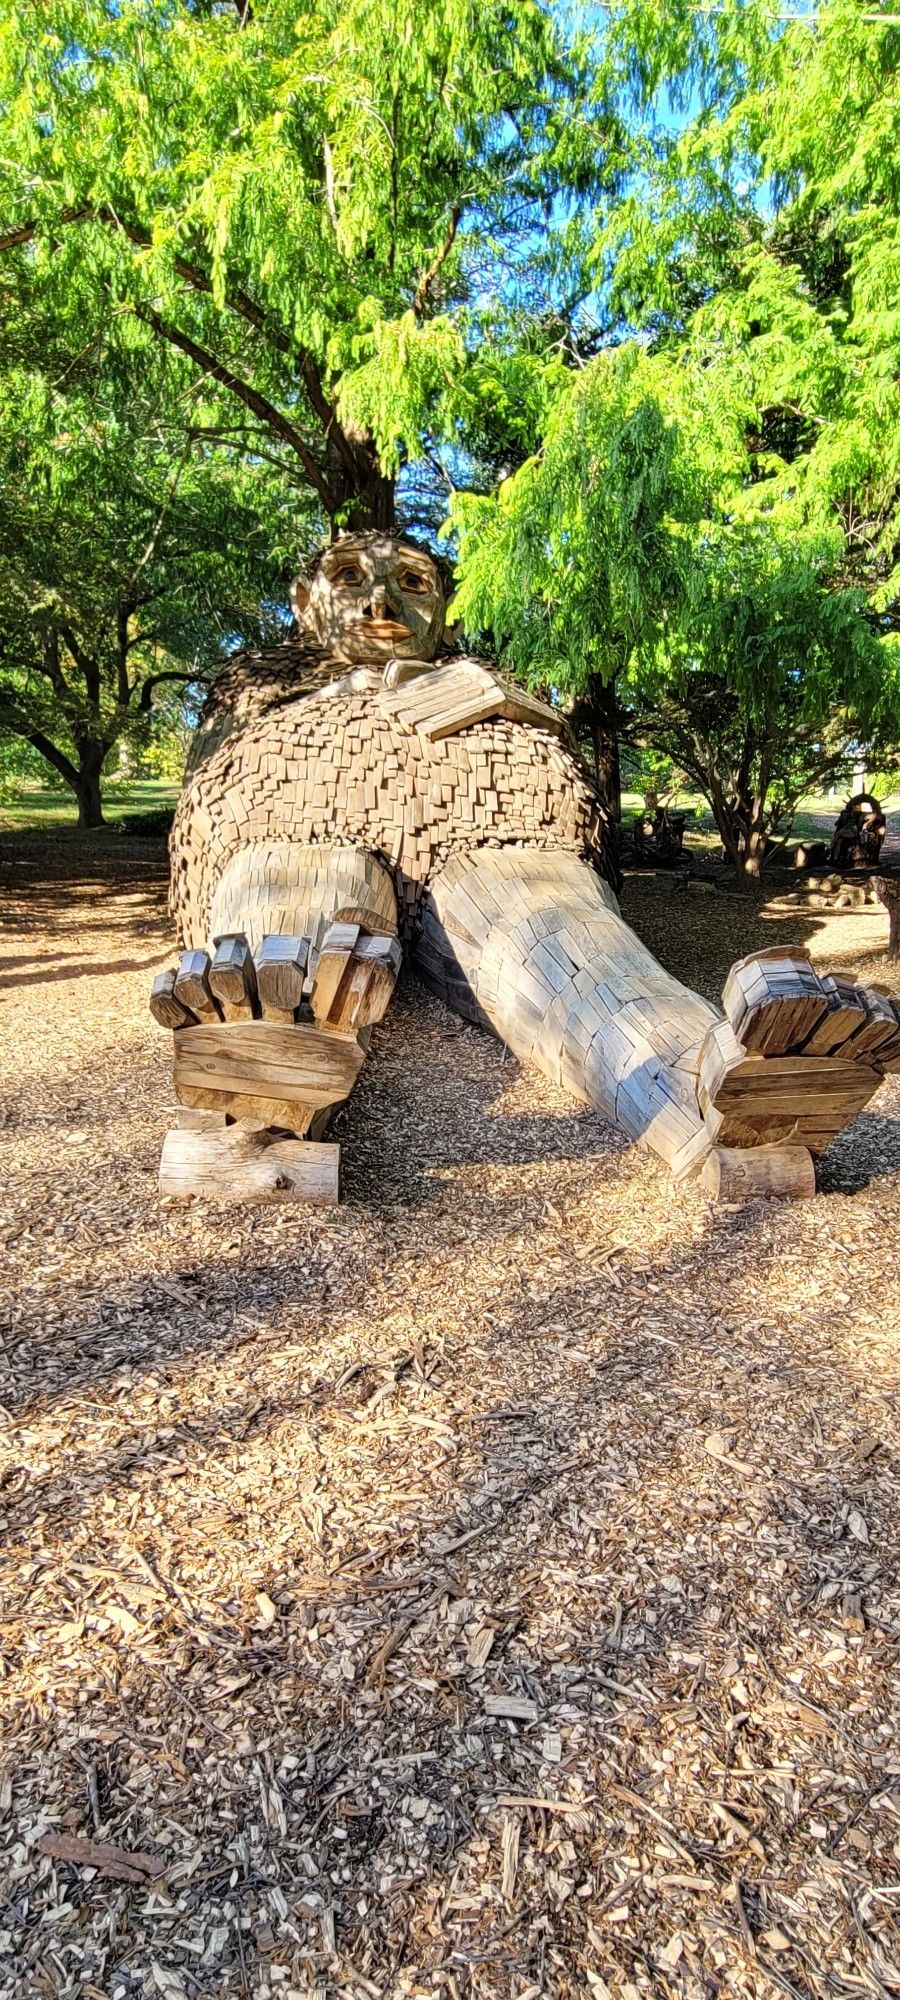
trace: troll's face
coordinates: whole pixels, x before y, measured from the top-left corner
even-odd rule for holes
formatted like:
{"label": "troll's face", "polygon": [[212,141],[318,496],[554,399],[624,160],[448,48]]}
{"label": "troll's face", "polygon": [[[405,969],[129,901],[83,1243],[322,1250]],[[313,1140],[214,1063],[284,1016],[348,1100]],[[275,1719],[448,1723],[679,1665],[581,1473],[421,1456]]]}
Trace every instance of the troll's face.
{"label": "troll's face", "polygon": [[384,666],[390,659],[432,661],[439,651],[444,630],[446,603],[438,567],[424,551],[389,534],[371,533],[343,536],[321,556],[310,581],[299,580],[292,586],[292,605],[300,627],[337,658],[353,665]]}

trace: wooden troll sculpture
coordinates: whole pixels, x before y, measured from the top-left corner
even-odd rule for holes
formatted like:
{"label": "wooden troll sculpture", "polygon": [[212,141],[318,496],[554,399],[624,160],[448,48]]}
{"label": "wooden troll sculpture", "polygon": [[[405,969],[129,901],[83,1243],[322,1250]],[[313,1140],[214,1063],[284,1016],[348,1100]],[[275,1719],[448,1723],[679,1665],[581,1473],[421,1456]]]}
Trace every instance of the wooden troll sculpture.
{"label": "wooden troll sculpture", "polygon": [[203,712],[172,835],[172,906],[185,948],[179,966],[156,979],[151,1011],[174,1035],[174,1089],[182,1110],[164,1145],[160,1185],[165,1193],[336,1199],[338,1147],[319,1142],[328,1115],[349,1093],[363,1063],[370,1029],[388,1007],[405,946],[419,975],[457,1011],[494,1029],[511,1049],[655,1150],[678,1177],[700,1172],[712,1195],[805,1194],[814,1191],[813,1157],[864,1106],[887,1068],[900,1065],[900,1017],[888,997],[815,972],[803,955],[778,950],[738,962],[724,987],[725,1017],[666,973],[621,917],[609,875],[607,829],[597,798],[554,710],[504,682],[486,662],[442,653],[446,599],[438,566],[421,548],[380,531],[339,538],[291,593],[303,640],[233,659],[217,680]]}

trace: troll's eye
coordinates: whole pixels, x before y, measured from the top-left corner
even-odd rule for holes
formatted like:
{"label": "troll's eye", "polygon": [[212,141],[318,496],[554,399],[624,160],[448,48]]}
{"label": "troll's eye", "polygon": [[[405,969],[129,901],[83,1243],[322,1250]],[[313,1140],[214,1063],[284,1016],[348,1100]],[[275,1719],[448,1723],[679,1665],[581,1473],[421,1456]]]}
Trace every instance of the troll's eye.
{"label": "troll's eye", "polygon": [[359,585],[362,581],[362,575],[358,567],[352,564],[345,564],[335,573],[334,582],[338,585]]}
{"label": "troll's eye", "polygon": [[428,594],[429,586],[425,578],[415,571],[405,570],[400,575],[399,580],[401,589],[411,593]]}

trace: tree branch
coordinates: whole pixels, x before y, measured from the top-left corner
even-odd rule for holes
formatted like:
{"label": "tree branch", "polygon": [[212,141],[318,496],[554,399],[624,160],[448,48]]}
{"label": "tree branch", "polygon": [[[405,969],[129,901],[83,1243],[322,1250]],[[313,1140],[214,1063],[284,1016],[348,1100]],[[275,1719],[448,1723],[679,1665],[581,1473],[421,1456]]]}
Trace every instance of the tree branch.
{"label": "tree branch", "polygon": [[[227,289],[225,296],[225,305],[255,328],[269,344],[292,361],[298,372],[312,411],[319,421],[348,473],[355,475],[358,470],[358,455],[353,443],[339,422],[335,407],[324,390],[318,365],[312,353],[289,338],[241,287]],[[152,233],[139,225],[125,221],[111,209],[90,204],[61,210],[56,226],[66,226],[84,221],[95,221],[124,235],[139,249],[153,248]],[[194,290],[206,296],[213,294],[212,278],[199,265],[177,253],[172,262],[177,275]],[[35,238],[40,225],[35,219],[0,237],[0,253],[22,246]]]}
{"label": "tree branch", "polygon": [[454,244],[462,212],[460,205],[455,205],[451,212],[444,241],[431,264],[419,280],[414,297],[413,309],[418,316],[424,311],[432,287],[441,269],[449,256]]}
{"label": "tree branch", "polygon": [[153,690],[163,682],[179,682],[184,684],[203,678],[194,670],[178,670],[173,669],[162,671],[149,677],[142,685],[136,713],[144,716],[151,711]]}
{"label": "tree branch", "polygon": [[7,692],[0,688],[0,725],[29,742],[73,789],[77,789],[80,775],[76,766],[47,736],[19,711]]}
{"label": "tree branch", "polygon": [[254,413],[267,428],[290,446],[302,463],[308,479],[328,513],[334,513],[340,502],[299,431],[270,401],[186,334],[165,320],[149,305],[136,305],[132,310],[162,338],[182,351],[200,368],[217,381]]}

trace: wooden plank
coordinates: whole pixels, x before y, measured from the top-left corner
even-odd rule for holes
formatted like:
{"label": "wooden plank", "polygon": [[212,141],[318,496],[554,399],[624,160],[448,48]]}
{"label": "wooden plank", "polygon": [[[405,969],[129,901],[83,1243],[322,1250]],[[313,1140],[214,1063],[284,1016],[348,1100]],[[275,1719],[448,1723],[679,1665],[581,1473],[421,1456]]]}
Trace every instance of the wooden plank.
{"label": "wooden plank", "polygon": [[209,984],[209,957],[207,951],[197,949],[185,951],[182,955],[176,972],[174,989],[175,997],[193,1016],[197,1021],[214,1021],[220,1018]]}
{"label": "wooden plank", "polygon": [[355,1036],[338,1035],[306,1022],[287,1027],[262,1021],[198,1026],[184,1029],[175,1040],[174,1080],[176,1095],[182,1103],[214,1109],[231,1109],[222,1097],[268,1099],[313,1108],[339,1102],[350,1093],[365,1057]]}
{"label": "wooden plank", "polygon": [[254,963],[246,936],[240,933],[232,933],[216,939],[215,953],[209,968],[209,985],[218,1004],[225,1022],[251,1021],[254,1016],[254,1005],[257,995]]}
{"label": "wooden plank", "polygon": [[159,1176],[159,1193],[174,1199],[206,1198],[220,1203],[241,1204],[273,1200],[333,1205],[339,1198],[340,1147],[333,1143],[273,1139],[266,1133],[249,1133],[237,1126],[220,1131],[175,1130],[168,1133],[163,1145]]}
{"label": "wooden plank", "polygon": [[154,1019],[163,1027],[170,1030],[182,1030],[194,1021],[193,1013],[175,996],[176,970],[169,967],[154,978],[149,1001],[149,1009]]}
{"label": "wooden plank", "polygon": [[257,951],[255,962],[257,987],[263,1018],[288,1024],[292,1021],[303,997],[304,979],[308,962],[310,945],[308,937],[284,933],[266,935]]}
{"label": "wooden plank", "polygon": [[700,1182],[713,1201],[740,1201],[766,1197],[797,1200],[812,1198],[816,1190],[814,1162],[809,1149],[796,1145],[762,1145],[748,1149],[713,1147],[705,1161]]}

